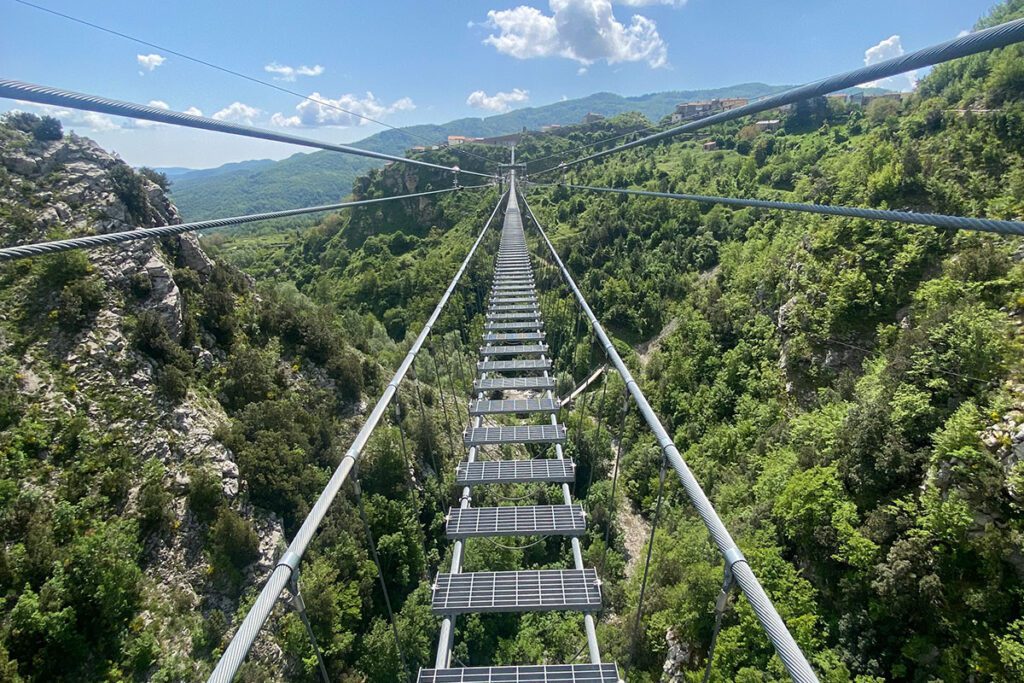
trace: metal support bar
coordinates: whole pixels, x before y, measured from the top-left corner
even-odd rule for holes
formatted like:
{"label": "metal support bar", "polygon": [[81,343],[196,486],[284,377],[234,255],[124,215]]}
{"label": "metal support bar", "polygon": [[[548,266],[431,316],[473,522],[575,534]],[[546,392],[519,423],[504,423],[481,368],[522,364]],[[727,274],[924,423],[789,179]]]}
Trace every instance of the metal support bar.
{"label": "metal support bar", "polygon": [[383,417],[389,404],[471,261],[507,195],[503,195],[429,318],[413,343],[408,353],[342,459],[340,463],[304,521],[284,556],[291,559],[288,564],[278,563],[209,678],[208,683],[227,683],[232,680],[252,646],[259,632],[326,514],[367,443],[372,433]]}
{"label": "metal support bar", "polygon": [[735,584],[735,579],[728,562],[724,568],[723,583],[719,595],[716,601],[715,614],[715,623],[710,644],[707,663],[703,679],[703,683],[708,683],[712,670],[715,649],[725,611],[728,605],[730,595],[732,589]]}
{"label": "metal support bar", "polygon": [[686,463],[584,297],[524,198],[523,204],[577,302],[584,312],[606,355],[622,377],[629,392],[668,460],[677,474],[687,495],[734,574],[739,585],[792,679],[798,683],[817,683],[818,679],[800,648],[795,641],[698,482]]}
{"label": "metal support bar", "polygon": [[318,663],[319,672],[324,683],[331,683],[326,667],[320,648],[319,648],[310,622],[309,621],[304,601],[301,594],[299,586],[299,572],[297,568],[291,573],[291,579],[289,583],[289,591],[291,594],[289,601],[290,606],[295,610],[303,624],[308,635]]}

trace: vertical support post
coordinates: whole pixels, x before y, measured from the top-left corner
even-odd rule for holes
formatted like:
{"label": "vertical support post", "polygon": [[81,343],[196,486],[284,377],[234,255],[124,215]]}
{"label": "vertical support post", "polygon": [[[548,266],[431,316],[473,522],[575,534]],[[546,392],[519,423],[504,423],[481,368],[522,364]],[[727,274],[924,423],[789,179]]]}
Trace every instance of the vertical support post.
{"label": "vertical support post", "polygon": [[304,601],[299,586],[299,570],[297,566],[292,572],[288,587],[290,595],[287,602],[298,615],[304,626],[317,659],[319,672],[324,683],[330,683],[324,660],[308,617]]}

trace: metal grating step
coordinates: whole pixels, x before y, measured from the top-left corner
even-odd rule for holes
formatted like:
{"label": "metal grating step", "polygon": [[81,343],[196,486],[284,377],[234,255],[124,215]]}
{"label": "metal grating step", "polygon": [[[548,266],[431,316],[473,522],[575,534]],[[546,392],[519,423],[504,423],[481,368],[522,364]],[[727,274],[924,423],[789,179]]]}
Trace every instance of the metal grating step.
{"label": "metal grating step", "polygon": [[467,667],[447,669],[421,669],[416,683],[622,683],[617,667],[614,663],[601,663],[599,664],[537,665],[486,667]]}
{"label": "metal grating step", "polygon": [[546,398],[521,399],[489,400],[483,399],[472,401],[469,410],[471,416],[495,414],[553,414],[558,412],[561,406],[559,399]]}
{"label": "metal grating step", "polygon": [[497,330],[538,330],[543,328],[543,324],[536,316],[528,321],[511,321],[507,320],[488,322],[485,325],[485,329],[490,331]]}
{"label": "metal grating step", "polygon": [[487,613],[502,612],[534,612],[564,610],[595,611],[602,607],[600,584],[595,569],[571,570],[540,570],[439,574],[436,579],[432,596],[432,611],[439,614]]}
{"label": "metal grating step", "polygon": [[528,320],[539,320],[539,312],[536,308],[529,311],[514,311],[494,313],[488,312],[485,317],[490,321],[505,321]]}
{"label": "metal grating step", "polygon": [[522,360],[507,360],[478,362],[477,367],[479,372],[507,372],[537,370],[549,370],[552,366],[552,361],[549,359],[524,359]]}
{"label": "metal grating step", "polygon": [[495,304],[492,304],[488,309],[488,313],[493,314],[499,314],[505,312],[538,312],[539,308],[537,302],[532,303]]}
{"label": "metal grating step", "polygon": [[447,517],[446,534],[448,539],[461,539],[475,537],[522,536],[531,535],[582,536],[586,530],[584,510],[580,504],[567,505],[553,505],[451,508]]}
{"label": "metal grating step", "polygon": [[540,354],[544,354],[548,352],[548,346],[545,344],[537,344],[535,345],[501,345],[480,347],[480,354],[483,356],[510,356]]}
{"label": "metal grating step", "polygon": [[482,340],[486,343],[493,343],[498,344],[512,342],[523,342],[542,341],[546,338],[543,332],[519,332],[517,333],[485,333]]}
{"label": "metal grating step", "polygon": [[523,297],[517,296],[492,295],[489,301],[489,308],[493,310],[496,307],[519,304],[524,305],[528,305],[534,307],[538,306],[538,300],[536,295],[532,295]]}
{"label": "metal grating step", "polygon": [[469,447],[492,444],[564,444],[566,436],[565,426],[560,424],[552,425],[531,424],[526,425],[476,427],[467,428],[464,434],[464,444]]}
{"label": "metal grating step", "polygon": [[506,378],[504,377],[478,379],[473,385],[476,392],[486,391],[519,390],[524,391],[554,389],[557,381],[552,377],[536,376]]}
{"label": "metal grating step", "polygon": [[456,485],[463,486],[526,483],[572,483],[575,479],[575,466],[573,461],[568,459],[537,459],[527,460],[462,461],[456,468]]}

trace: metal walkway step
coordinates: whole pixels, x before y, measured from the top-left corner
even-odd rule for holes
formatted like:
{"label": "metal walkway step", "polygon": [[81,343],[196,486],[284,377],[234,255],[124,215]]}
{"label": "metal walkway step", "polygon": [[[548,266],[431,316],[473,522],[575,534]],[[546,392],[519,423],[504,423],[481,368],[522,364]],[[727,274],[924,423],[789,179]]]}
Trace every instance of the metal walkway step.
{"label": "metal walkway step", "polygon": [[477,368],[479,372],[507,372],[541,370],[549,370],[552,366],[552,361],[549,359],[525,359],[523,360],[509,360],[478,362]]}
{"label": "metal walkway step", "polygon": [[485,317],[490,321],[496,321],[494,322],[505,321],[530,320],[538,320],[540,316],[536,308],[529,311],[513,311],[493,313],[488,312]]}
{"label": "metal walkway step", "polygon": [[511,390],[520,390],[522,391],[555,389],[556,381],[553,377],[537,376],[527,376],[525,377],[500,377],[479,379],[474,384],[475,392]]}
{"label": "metal walkway step", "polygon": [[537,330],[543,327],[543,324],[536,315],[531,320],[525,321],[511,321],[507,320],[488,322],[485,325],[485,330]]}
{"label": "metal walkway step", "polygon": [[536,459],[532,460],[517,460],[463,461],[456,468],[456,485],[463,486],[527,483],[572,483],[575,479],[575,463],[569,459]]}
{"label": "metal walkway step", "polygon": [[416,683],[622,683],[617,667],[614,663],[599,663],[601,664],[535,665],[487,667],[468,667],[445,669],[421,669]]}
{"label": "metal walkway step", "polygon": [[527,304],[535,306],[539,303],[538,302],[536,295],[522,297],[518,296],[508,296],[492,295],[489,301],[490,307],[510,305],[511,304]]}
{"label": "metal walkway step", "polygon": [[542,332],[519,332],[517,333],[485,333],[482,340],[486,343],[494,343],[496,344],[513,342],[524,342],[543,341],[546,335]]}
{"label": "metal walkway step", "polygon": [[492,304],[488,309],[488,314],[495,315],[507,312],[537,312],[539,309],[538,303],[532,303]]}
{"label": "metal walkway step", "polygon": [[471,416],[495,414],[553,414],[558,412],[561,406],[559,399],[549,398],[532,398],[526,399],[488,400],[484,399],[475,400],[470,403],[469,412]]}
{"label": "metal walkway step", "polygon": [[566,430],[563,424],[531,424],[524,425],[477,427],[468,427],[464,434],[464,442],[467,447],[496,444],[564,444],[566,437]]}
{"label": "metal walkway step", "polygon": [[540,535],[581,536],[586,531],[585,515],[581,504],[567,505],[553,505],[450,508],[447,519],[446,536],[450,539],[462,539],[474,537],[490,537]]}
{"label": "metal walkway step", "polygon": [[485,356],[510,356],[540,354],[548,353],[549,350],[547,344],[538,344],[534,345],[500,345],[480,347],[480,355]]}
{"label": "metal walkway step", "polygon": [[445,615],[471,613],[519,612],[536,612],[561,610],[596,611],[602,607],[600,584],[595,569],[571,570],[538,570],[439,574],[436,579],[432,596],[432,612]]}

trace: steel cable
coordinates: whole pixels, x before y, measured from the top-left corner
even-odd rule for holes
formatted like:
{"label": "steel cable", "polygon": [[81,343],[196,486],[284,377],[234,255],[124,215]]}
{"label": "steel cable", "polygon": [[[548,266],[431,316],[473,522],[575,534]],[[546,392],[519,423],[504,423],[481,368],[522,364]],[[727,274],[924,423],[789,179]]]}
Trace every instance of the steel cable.
{"label": "steel cable", "polygon": [[1024,222],[1020,221],[953,216],[940,214],[840,206],[834,206],[778,201],[674,193],[566,184],[570,189],[681,200],[702,203],[789,211],[921,225],[957,230],[966,230],[1018,236],[1024,235]]}
{"label": "steel cable", "polygon": [[0,80],[0,97],[140,119],[253,138],[285,143],[377,159],[414,165],[431,169],[480,177],[493,178],[490,174],[464,170],[409,158],[372,151],[345,145],[328,143],[317,140],[165,109],[13,80]]}
{"label": "steel cable", "polygon": [[149,228],[144,228],[8,247],[0,249],[0,262],[77,249],[105,246],[129,241],[174,236],[185,233],[226,227],[260,221],[350,208],[394,200],[422,197],[456,191],[455,187],[446,189],[403,195],[346,202],[239,216]]}
{"label": "steel cable", "polygon": [[809,83],[731,110],[722,112],[570,161],[556,168],[570,167],[611,154],[701,129],[709,126],[777,108],[800,101],[824,95],[969,55],[1003,47],[1024,41],[1024,19],[1018,19],[888,60]]}
{"label": "steel cable", "polygon": [[[142,45],[147,46],[207,67],[299,98],[387,128],[431,145],[439,144],[437,142],[404,128],[398,127],[342,107],[331,102],[311,97],[294,90],[219,65],[164,46],[159,45],[107,27],[61,12],[23,0],[13,0],[17,3]],[[481,159],[491,164],[495,162],[482,155],[457,147],[452,147],[451,150]]]}

